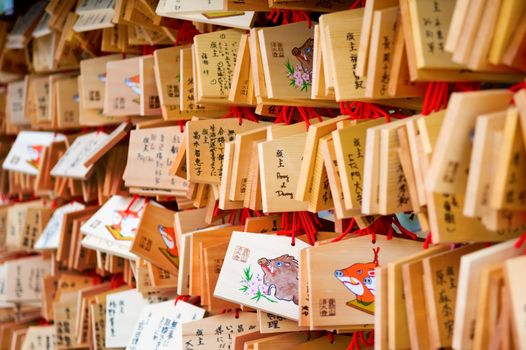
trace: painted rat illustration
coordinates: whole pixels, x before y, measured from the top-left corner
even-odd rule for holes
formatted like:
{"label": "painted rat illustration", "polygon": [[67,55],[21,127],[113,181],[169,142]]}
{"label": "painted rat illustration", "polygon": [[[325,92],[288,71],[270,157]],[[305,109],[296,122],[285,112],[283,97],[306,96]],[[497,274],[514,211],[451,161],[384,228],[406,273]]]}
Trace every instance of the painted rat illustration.
{"label": "painted rat illustration", "polygon": [[292,53],[299,61],[303,71],[307,73],[311,73],[313,68],[313,46],[314,41],[311,37],[305,41],[305,43],[300,47],[295,47],[292,49]]}
{"label": "painted rat illustration", "polygon": [[264,273],[263,279],[263,283],[269,287],[268,290],[267,295],[271,295],[273,289],[274,291],[274,295],[278,300],[293,301],[297,306],[298,302],[298,261],[291,255],[286,254],[273,259],[262,258],[258,260],[258,263],[261,267]]}

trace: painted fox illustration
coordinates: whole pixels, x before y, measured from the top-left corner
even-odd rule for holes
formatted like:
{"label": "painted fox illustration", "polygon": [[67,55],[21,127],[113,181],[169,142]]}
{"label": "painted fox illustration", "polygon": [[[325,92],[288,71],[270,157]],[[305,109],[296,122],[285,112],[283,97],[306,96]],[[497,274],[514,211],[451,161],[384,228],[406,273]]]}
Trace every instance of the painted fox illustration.
{"label": "painted fox illustration", "polygon": [[27,149],[30,160],[27,160],[27,163],[37,169],[39,169],[39,167],[44,147],[45,146],[39,145],[29,145]]}
{"label": "painted fox illustration", "polygon": [[376,265],[373,261],[368,263],[356,263],[344,269],[335,271],[335,275],[350,291],[356,295],[357,302],[365,306],[374,303],[375,297],[375,270]]}
{"label": "painted fox illustration", "polygon": [[174,257],[178,257],[178,251],[176,243],[175,230],[171,227],[166,227],[162,225],[158,225],[158,230],[161,235],[169,253]]}
{"label": "painted fox illustration", "polygon": [[[125,78],[125,83],[135,94],[139,95],[141,94],[141,90],[140,75],[136,75],[131,77]],[[136,98],[132,100],[135,101],[133,102],[139,103],[140,99]]]}

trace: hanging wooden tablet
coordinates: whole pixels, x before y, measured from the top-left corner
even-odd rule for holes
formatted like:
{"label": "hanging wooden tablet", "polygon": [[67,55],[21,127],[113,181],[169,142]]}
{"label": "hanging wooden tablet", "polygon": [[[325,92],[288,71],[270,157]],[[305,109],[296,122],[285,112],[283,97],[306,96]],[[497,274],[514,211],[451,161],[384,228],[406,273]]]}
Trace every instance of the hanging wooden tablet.
{"label": "hanging wooden tablet", "polygon": [[500,64],[506,47],[513,36],[514,30],[521,21],[521,15],[526,9],[524,2],[513,0],[503,0],[501,5],[491,46],[489,54],[489,62],[496,65]]}
{"label": "hanging wooden tablet", "polygon": [[332,142],[332,135],[329,134],[320,138],[318,143],[317,152],[314,164],[313,170],[311,187],[312,187],[311,193],[309,201],[308,211],[315,213],[326,210],[334,209],[334,203],[332,193],[330,187],[327,171],[325,167],[322,148],[323,149],[327,142]]}
{"label": "hanging wooden tablet", "polygon": [[126,136],[128,131],[132,127],[131,123],[127,122],[123,122],[110,133],[106,139],[106,141],[94,148],[91,153],[84,162],[84,166],[88,167],[93,164],[100,159],[109,151],[121,140]]}
{"label": "hanging wooden tablet", "polygon": [[327,91],[325,84],[325,66],[326,64],[323,58],[321,43],[322,39],[320,25],[316,24],[314,27],[314,37],[313,48],[314,52],[313,59],[312,82],[311,99],[334,99],[334,90]]}
{"label": "hanging wooden tablet", "polygon": [[108,55],[106,56],[99,57],[91,59],[82,60],[80,64],[80,83],[82,86],[82,93],[80,96],[84,107],[90,109],[103,109],[103,101],[105,94],[106,66],[107,62],[122,59],[121,55]]}
{"label": "hanging wooden tablet", "polygon": [[41,256],[34,256],[7,261],[4,264],[6,280],[14,281],[16,283],[6,283],[3,298],[4,301],[13,302],[35,301],[40,300],[42,291],[40,284],[37,280],[37,276],[43,276],[49,273],[50,269],[50,259],[45,259]]}
{"label": "hanging wooden tablet", "polygon": [[[299,314],[298,301],[298,267],[299,251],[308,245],[298,240],[295,245],[291,247],[290,238],[261,234],[254,234],[243,232],[234,232],[232,236],[215,291],[214,296],[263,310],[292,319],[298,319]],[[241,282],[235,282],[241,278]]]}
{"label": "hanging wooden tablet", "polygon": [[445,110],[432,113],[424,118],[424,117],[415,118],[414,122],[410,119],[406,125],[409,143],[415,176],[420,205],[425,205],[427,200],[426,197],[426,191],[424,177],[428,170],[432,152],[435,146],[445,114]]}
{"label": "hanging wooden tablet", "polygon": [[418,197],[418,193],[415,182],[415,175],[412,161],[411,154],[407,132],[407,123],[404,123],[404,125],[397,129],[397,134],[400,147],[397,150],[398,158],[404,175],[406,180],[407,191],[409,195],[411,206],[414,212],[420,212],[420,206]]}
{"label": "hanging wooden tablet", "polygon": [[197,75],[197,81],[195,81],[197,88],[197,96],[196,100],[200,102],[213,101],[217,103],[227,99],[230,89],[240,40],[242,32],[232,29],[230,30],[218,31],[206,34],[197,35],[194,39],[194,48],[196,55],[195,67]]}
{"label": "hanging wooden tablet", "polygon": [[231,186],[232,173],[232,169],[235,145],[234,140],[230,142],[226,142],[224,146],[224,155],[222,173],[223,174],[221,178],[218,206],[221,210],[238,209],[243,207],[243,201],[233,201],[229,199],[229,190]]}
{"label": "hanging wooden tablet", "polygon": [[343,115],[336,118],[333,118],[310,126],[307,135],[299,174],[297,187],[295,193],[298,200],[305,201],[309,200],[311,193],[312,176],[319,140],[321,137],[329,134],[336,129],[338,122],[348,119],[348,116]]}
{"label": "hanging wooden tablet", "polygon": [[25,125],[29,124],[30,120],[25,117],[24,112],[24,102],[26,90],[26,85],[24,80],[8,83],[7,90],[7,118],[11,124],[16,125]]}
{"label": "hanging wooden tablet", "polygon": [[404,34],[402,26],[401,12],[399,10],[396,32],[394,38],[392,53],[392,58],[389,76],[388,91],[389,96],[416,96],[423,96],[424,92],[422,84],[411,81],[411,78],[408,65],[408,61],[406,49],[406,43],[404,39]]}
{"label": "hanging wooden tablet", "polygon": [[51,346],[56,345],[56,330],[54,325],[50,325],[48,326],[33,326],[28,328],[26,334],[25,334],[23,343],[20,350],[39,349],[45,349],[48,343]]}
{"label": "hanging wooden tablet", "polygon": [[62,223],[59,229],[59,242],[57,251],[55,257],[56,260],[63,263],[64,265],[68,264],[71,250],[73,250],[73,224],[75,219],[83,218],[96,212],[98,208],[96,206],[92,206],[84,209],[69,212],[65,212],[62,218]]}
{"label": "hanging wooden tablet", "polygon": [[453,331],[455,300],[459,275],[458,274],[460,259],[463,255],[468,254],[482,248],[482,244],[473,244],[429,257],[423,260],[424,276],[424,289],[426,296],[426,304],[429,315],[428,323],[430,332],[430,347],[437,348],[451,346],[451,342]]}
{"label": "hanging wooden tablet", "polygon": [[388,327],[388,336],[390,347],[400,347],[404,348],[410,346],[409,330],[403,325],[407,324],[408,315],[404,299],[404,293],[402,269],[404,264],[415,262],[440,253],[446,250],[443,246],[434,246],[426,250],[417,251],[405,257],[401,257],[397,260],[389,264],[388,269],[388,296],[387,301]]}
{"label": "hanging wooden tablet", "polygon": [[[331,71],[330,75],[334,81],[334,88],[336,101],[354,100],[359,99],[364,97],[366,85],[366,80],[362,77],[358,77],[355,72],[357,62],[361,27],[364,13],[363,9],[351,10],[327,14],[320,17],[320,21],[322,40],[326,41],[327,56],[323,56],[324,65],[329,65]],[[325,77],[329,73],[325,69]],[[328,85],[326,80],[326,89],[330,84]]]}
{"label": "hanging wooden tablet", "polygon": [[265,141],[257,141],[252,144],[252,152],[250,160],[248,177],[247,178],[247,190],[244,197],[243,206],[249,208],[253,210],[258,211],[262,210],[261,178],[260,167],[259,154],[258,149],[260,143]]}
{"label": "hanging wooden tablet", "polygon": [[373,16],[375,11],[391,7],[398,5],[398,2],[393,0],[374,0],[372,1],[366,2],[364,9],[362,27],[360,31],[359,44],[358,52],[356,69],[355,71],[357,76],[362,77],[366,76],[367,69],[369,62],[369,48],[372,47],[371,40],[371,33],[373,22]]}
{"label": "hanging wooden tablet", "polygon": [[476,327],[476,317],[478,306],[476,297],[480,287],[479,282],[481,271],[487,267],[503,261],[512,257],[520,255],[520,250],[514,248],[514,241],[507,241],[466,255],[461,258],[457,290],[454,327],[453,334],[452,346],[456,348],[465,347],[472,347],[473,343],[472,335]]}
{"label": "hanging wooden tablet", "polygon": [[[417,261],[408,262],[402,265],[403,291],[405,298],[405,302],[409,339],[410,345],[412,349],[425,349],[429,348],[429,332],[428,327],[429,313],[425,301],[425,295],[423,289],[423,267],[422,260],[415,260]],[[440,247],[442,251],[448,248]],[[418,304],[418,313],[415,308]],[[432,247],[436,250],[439,247]]]}
{"label": "hanging wooden tablet", "polygon": [[[133,187],[133,186],[172,190],[182,195],[187,192],[188,184],[185,179],[169,174],[173,158],[177,153],[183,139],[183,135],[179,127],[174,126],[172,127],[150,128],[131,131],[126,169],[123,176],[126,186]],[[132,171],[138,166],[144,170],[140,173]]]}
{"label": "hanging wooden tablet", "polygon": [[229,101],[238,105],[245,105],[252,106],[256,104],[254,92],[254,88],[252,68],[250,58],[248,38],[248,34],[243,34],[240,40],[238,52],[236,58],[236,62],[233,74],[231,87],[228,99]]}
{"label": "hanging wooden tablet", "polygon": [[247,187],[249,168],[253,148],[253,144],[258,141],[265,140],[267,136],[267,127],[263,124],[261,127],[240,133],[235,136],[234,145],[234,154],[233,154],[231,174],[232,178],[228,195],[230,200],[243,200],[247,191]]}
{"label": "hanging wooden tablet", "polygon": [[208,317],[202,320],[184,323],[182,326],[182,344],[190,344],[197,349],[206,347],[231,348],[233,340],[233,335],[249,331],[259,331],[256,314],[248,312],[241,312],[235,316],[229,313]]}
{"label": "hanging wooden tablet", "polygon": [[514,340],[514,344],[524,344],[526,340],[526,335],[524,329],[520,327],[524,322],[524,311],[521,312],[521,305],[524,305],[524,296],[521,292],[524,283],[521,278],[521,272],[526,265],[526,259],[523,257],[518,257],[507,260],[505,263],[505,278],[506,282],[509,286],[509,294],[502,297],[510,299],[512,314],[511,320]]}
{"label": "hanging wooden tablet", "polygon": [[[452,55],[443,49],[448,31],[448,26],[441,27],[444,23],[448,23],[452,15],[454,2],[446,2],[438,6],[439,12],[433,13],[435,7],[423,3],[421,4],[414,0],[403,0],[400,3],[405,41],[406,41],[409,66],[411,79],[416,81],[435,80],[439,77],[444,80],[465,81],[482,80],[501,81],[512,80],[518,76],[511,74],[485,72],[475,72],[464,69],[465,67],[460,65],[456,68],[450,66],[456,64],[449,58],[443,56]],[[433,67],[419,68],[421,63],[417,63],[417,56],[425,57],[424,65],[433,65]],[[426,32],[426,28],[425,23],[429,29],[437,18],[441,25]],[[417,18],[426,18],[426,22],[422,21]],[[447,17],[444,19],[440,18],[443,16]],[[447,68],[439,68],[443,66]]]}
{"label": "hanging wooden tablet", "polygon": [[106,86],[104,98],[103,113],[107,115],[123,116],[136,115],[140,114],[140,63],[141,57],[136,57],[123,60],[106,62]]}
{"label": "hanging wooden tablet", "polygon": [[28,213],[29,209],[34,208],[34,209],[47,207],[45,206],[42,200],[31,201],[10,206],[6,209],[5,216],[5,228],[4,245],[9,249],[16,250],[22,248],[23,244],[25,222],[28,218]]}
{"label": "hanging wooden tablet", "polygon": [[259,124],[245,119],[240,126],[237,119],[224,119],[220,120],[203,120],[191,121],[186,124],[185,132],[187,144],[186,162],[188,171],[187,178],[190,182],[219,184],[222,171],[222,162],[224,147],[224,142],[233,141],[237,133],[257,128]]}
{"label": "hanging wooden tablet", "polygon": [[175,234],[173,226],[173,216],[174,212],[148,203],[144,209],[142,218],[137,228],[137,232],[130,247],[131,252],[151,262],[161,268],[175,275],[178,273],[178,253]]}
{"label": "hanging wooden tablet", "polygon": [[[129,339],[136,339],[136,341],[131,341],[126,348],[128,350],[137,350],[153,346],[159,349],[166,349],[182,347],[182,337],[169,336],[170,332],[173,334],[181,331],[182,324],[188,322],[202,319],[204,315],[205,310],[183,301],[179,301],[174,305],[173,300],[167,301],[156,304],[146,305],[141,312],[140,316],[132,335]],[[154,334],[159,334],[158,329],[164,326],[165,322],[169,322],[166,333],[155,337]]]}
{"label": "hanging wooden tablet", "polygon": [[42,233],[35,243],[34,248],[44,250],[55,249],[59,248],[60,241],[61,231],[63,224],[65,214],[85,209],[85,207],[83,204],[76,202],[72,202],[65,205],[54,210],[53,214],[50,219]]}
{"label": "hanging wooden tablet", "polygon": [[526,208],[526,189],[521,181],[516,180],[522,177],[526,169],[525,158],[526,160],[526,153],[524,150],[524,141],[522,137],[522,133],[519,129],[519,118],[517,108],[509,108],[506,113],[505,125],[503,130],[502,143],[500,147],[500,154],[496,170],[490,201],[491,206],[496,209],[523,210]]}
{"label": "hanging wooden tablet", "polygon": [[469,134],[475,125],[476,119],[481,114],[494,112],[505,109],[510,102],[511,94],[504,90],[487,90],[483,91],[452,94],[437,142],[426,181],[426,189],[433,192],[443,193],[460,194],[465,186],[467,178],[468,160],[471,153],[469,142]]}
{"label": "hanging wooden tablet", "polygon": [[379,198],[378,204],[379,204],[378,212],[383,215],[412,210],[412,206],[409,195],[407,180],[404,174],[398,155],[397,151],[400,145],[397,134],[397,130],[403,127],[406,123],[406,119],[394,121],[380,127],[380,149],[379,172],[379,186],[378,190]]}
{"label": "hanging wooden tablet", "polygon": [[159,302],[159,298],[153,297],[149,298],[145,297],[136,290],[132,289],[110,294],[106,298],[106,323],[105,342],[107,347],[125,347],[128,343],[133,333],[133,328],[139,319],[142,308],[146,305]]}
{"label": "hanging wooden tablet", "polygon": [[159,98],[161,106],[180,106],[180,88],[181,82],[180,71],[181,67],[180,60],[180,55],[181,47],[172,47],[170,48],[159,49],[154,51],[154,68],[157,87],[159,94]]}
{"label": "hanging wooden tablet", "polygon": [[257,315],[259,326],[260,332],[264,334],[269,334],[285,332],[291,332],[304,331],[308,329],[307,327],[299,327],[296,322],[293,321],[280,316],[258,310]]}
{"label": "hanging wooden tablet", "polygon": [[526,51],[526,25],[523,20],[518,26],[515,33],[511,38],[511,40],[502,58],[502,63],[526,73],[526,63],[521,59]]}
{"label": "hanging wooden tablet", "polygon": [[326,171],[334,206],[334,210],[336,218],[339,219],[349,218],[362,213],[359,209],[346,209],[344,201],[344,195],[341,174],[337,166],[337,157],[334,144],[334,140],[328,140],[320,144],[320,148],[324,160],[324,164]]}
{"label": "hanging wooden tablet", "polygon": [[[352,126],[336,130],[332,132],[337,163],[342,182],[342,190],[345,202],[346,209],[360,209],[362,200],[363,177],[366,134],[366,130],[371,127],[385,123],[383,117],[375,120],[365,122]],[[347,142],[350,138],[352,138],[352,142]]]}
{"label": "hanging wooden tablet", "polygon": [[[492,34],[494,33],[501,4],[501,1],[487,2],[480,17],[479,27],[476,34],[476,35],[473,39],[473,46],[469,54],[469,58],[463,62],[471,69],[476,70],[505,69],[505,67],[499,66],[493,66],[489,64],[488,57],[492,39]],[[453,57],[455,60],[455,52]]]}
{"label": "hanging wooden tablet", "polygon": [[363,169],[362,190],[362,194],[361,209],[363,214],[377,214],[379,210],[379,178],[380,156],[380,132],[383,125],[378,125],[367,128],[366,133]]}
{"label": "hanging wooden tablet", "polygon": [[459,68],[459,65],[455,63],[451,60],[451,53],[444,51],[445,40],[447,36],[447,29],[450,23],[454,8],[455,2],[451,1],[446,1],[436,5],[415,0],[408,1],[411,16],[410,18],[414,34],[414,45],[416,56],[416,63],[418,68],[431,68],[452,69]]}
{"label": "hanging wooden tablet", "polygon": [[[204,285],[205,293],[201,296],[206,302],[207,310],[211,312],[214,310],[222,310],[236,307],[236,304],[220,299],[214,297],[213,294],[221,269],[228,246],[228,242],[222,242],[224,243],[214,244],[202,249],[201,257],[204,262]],[[206,304],[203,300],[203,304]]]}
{"label": "hanging wooden tablet", "polygon": [[100,147],[101,144],[106,141],[108,136],[106,133],[98,131],[77,137],[56,164],[51,170],[51,175],[58,177],[69,177],[77,179],[87,179],[91,174],[93,167],[85,167],[84,162],[94,149]]}
{"label": "hanging wooden tablet", "polygon": [[258,33],[260,29],[254,28],[250,30],[250,34],[248,40],[250,55],[250,59],[252,67],[253,78],[254,86],[254,90],[258,104],[263,103],[264,99],[268,98],[267,90],[266,88],[261,55],[259,36]]}
{"label": "hanging wooden tablet", "polygon": [[[313,29],[308,26],[307,22],[300,22],[283,26],[259,29],[258,34],[266,86],[269,99],[277,98],[284,99],[301,99],[310,97],[310,88],[312,84],[313,50],[314,34]],[[279,71],[281,74],[274,73]]]}
{"label": "hanging wooden tablet", "polygon": [[[378,263],[383,265],[420,249],[420,245],[416,242],[398,239],[388,240],[382,236],[376,236],[376,246],[371,244],[370,237],[360,237],[308,249],[309,262],[310,307],[312,311],[310,315],[310,327],[339,327],[353,325],[373,324],[375,308],[375,269],[377,262],[374,249],[380,248],[378,259]],[[347,256],[352,252],[352,261],[342,261],[342,253],[346,252],[343,256]]]}
{"label": "hanging wooden tablet", "polygon": [[161,115],[159,97],[155,81],[154,72],[154,60],[153,56],[143,56],[140,60],[139,72],[140,106],[140,115],[145,116],[154,116]]}
{"label": "hanging wooden tablet", "polygon": [[308,203],[299,201],[294,193],[297,186],[299,175],[297,171],[300,167],[301,161],[301,157],[305,148],[306,136],[305,132],[291,136],[284,137],[271,141],[263,142],[258,145],[259,149],[260,170],[263,211],[267,213],[286,211],[302,211],[307,209]]}
{"label": "hanging wooden tablet", "polygon": [[242,229],[242,226],[232,226],[228,225],[226,226],[222,226],[192,233],[190,240],[190,259],[191,263],[190,276],[190,295],[203,295],[201,288],[202,287],[201,282],[203,282],[200,277],[204,275],[204,260],[201,254],[203,251],[199,247],[211,246],[209,245],[229,242],[233,231]]}
{"label": "hanging wooden tablet", "polygon": [[128,251],[130,247],[133,239],[136,234],[141,214],[146,206],[147,200],[142,198],[134,198],[118,196],[113,196],[85,223],[81,226],[81,232],[86,235],[83,241],[83,246],[91,240],[94,243],[106,244],[97,250],[106,249],[111,246],[111,250],[106,250],[113,255],[121,257],[134,259],[135,256]]}

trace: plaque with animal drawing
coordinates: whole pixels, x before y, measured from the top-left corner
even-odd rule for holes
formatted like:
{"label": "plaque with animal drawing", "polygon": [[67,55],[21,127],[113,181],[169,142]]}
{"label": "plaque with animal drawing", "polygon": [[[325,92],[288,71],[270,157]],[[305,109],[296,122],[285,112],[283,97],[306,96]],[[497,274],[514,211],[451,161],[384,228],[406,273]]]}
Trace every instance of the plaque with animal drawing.
{"label": "plaque with animal drawing", "polygon": [[356,263],[344,268],[335,270],[335,276],[352,294],[355,298],[345,303],[349,306],[370,314],[374,315],[375,295],[375,269],[378,265],[377,255],[379,248],[373,249],[374,255],[373,261]]}
{"label": "plaque with animal drawing", "polygon": [[214,296],[233,302],[253,307],[288,318],[297,320],[299,315],[298,298],[298,291],[299,253],[301,249],[307,247],[306,243],[297,240],[293,247],[289,237],[241,232],[234,232],[230,241],[229,245],[216,287]]}
{"label": "plaque with animal drawing", "polygon": [[289,99],[299,98],[301,99],[310,97],[312,83],[314,51],[314,33],[313,28],[309,28],[306,22],[300,22],[276,27],[264,28],[258,32],[260,44],[263,68],[263,72],[269,98]]}
{"label": "plaque with animal drawing", "polygon": [[287,76],[290,81],[290,85],[300,89],[300,91],[307,91],[312,84],[313,56],[313,47],[314,39],[309,38],[299,47],[294,47],[290,53],[296,58],[294,62],[287,60],[285,65],[287,69]]}
{"label": "plaque with animal drawing", "polygon": [[143,198],[131,197],[113,196],[81,227],[81,232],[88,235],[94,235],[104,239],[127,242],[131,242],[135,236],[141,215],[145,207],[147,200]]}
{"label": "plaque with animal drawing", "polygon": [[336,327],[352,325],[370,325],[374,323],[376,309],[378,282],[375,267],[386,267],[391,263],[400,259],[421,251],[421,242],[414,240],[395,237],[389,239],[384,235],[377,234],[373,243],[370,235],[362,236],[336,242],[308,248],[306,252],[308,265],[307,270],[310,291],[309,305],[310,309],[309,320],[311,327]]}

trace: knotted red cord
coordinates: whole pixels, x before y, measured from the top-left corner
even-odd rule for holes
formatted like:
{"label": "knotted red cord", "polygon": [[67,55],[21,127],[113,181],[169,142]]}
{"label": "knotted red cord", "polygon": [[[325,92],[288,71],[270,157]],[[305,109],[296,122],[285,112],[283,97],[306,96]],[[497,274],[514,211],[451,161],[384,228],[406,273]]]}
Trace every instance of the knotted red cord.
{"label": "knotted red cord", "polygon": [[347,227],[340,235],[330,241],[333,242],[337,242],[341,240],[350,233],[351,233],[352,228],[353,228],[355,223],[355,219],[353,218],[352,217]]}
{"label": "knotted red cord", "polygon": [[513,91],[511,92],[516,92],[522,89],[526,89],[526,82],[524,81],[522,82],[520,82],[509,87],[508,90]]}
{"label": "knotted red cord", "polygon": [[[310,120],[315,118],[319,121],[322,121],[322,118],[320,114],[315,108],[309,107],[282,106],[278,107],[278,116],[273,123],[283,123],[286,125],[290,125],[294,120],[299,122],[303,121],[306,125],[307,131],[310,125],[311,125]],[[334,116],[334,112],[329,109],[322,109],[323,114],[326,114],[330,116]]]}
{"label": "knotted red cord", "polygon": [[333,344],[334,342],[334,333],[329,331],[327,333],[327,337],[330,344]]}
{"label": "knotted red cord", "polygon": [[448,82],[431,82],[428,83],[424,97],[422,112],[423,115],[428,115],[433,112],[436,112],[443,108],[447,108],[448,96]]}
{"label": "knotted red cord", "polygon": [[375,248],[377,249],[373,248],[374,258],[373,262],[374,262],[376,267],[380,266],[379,265],[379,255],[380,247]]}
{"label": "knotted red cord", "polygon": [[432,243],[432,233],[430,230],[426,236],[425,240],[423,244],[423,248],[426,249],[428,249],[430,244]]}
{"label": "knotted red cord", "polygon": [[125,284],[123,274],[121,273],[115,273],[112,277],[110,281],[110,287],[111,289],[115,289]]}
{"label": "knotted red cord", "polygon": [[190,295],[180,295],[175,298],[174,305],[176,305],[178,301],[179,301],[181,300],[186,302],[190,299]]}
{"label": "knotted red cord", "polygon": [[139,196],[135,194],[136,195],[133,195],[132,199],[129,204],[127,208],[125,209],[125,213],[129,213],[131,208],[135,202],[136,202],[138,198],[139,200]]}
{"label": "knotted red cord", "polygon": [[[515,248],[520,249],[522,249],[521,248],[523,244],[526,240],[526,230],[517,240],[515,244]],[[526,248],[523,253],[526,255]]]}
{"label": "knotted red cord", "polygon": [[184,131],[184,129],[186,122],[186,121],[182,120],[178,122],[179,128],[181,133],[185,132]]}
{"label": "knotted red cord", "polygon": [[154,45],[143,45],[142,48],[142,55],[144,56],[153,54],[153,52],[158,48]]}
{"label": "knotted red cord", "polygon": [[192,43],[195,35],[201,34],[195,27],[191,21],[182,21],[182,23],[178,30],[176,37],[175,46]]}
{"label": "knotted red cord", "polygon": [[282,213],[281,228],[283,229],[277,231],[277,235],[286,235],[291,237],[293,246],[295,243],[295,236],[302,233],[306,235],[308,240],[311,245],[315,245],[316,237],[318,231],[317,227],[318,227],[322,224],[317,217],[313,214],[309,212],[304,211],[302,212],[292,212],[292,224],[289,223],[289,213]]}
{"label": "knotted red cord", "polygon": [[227,114],[222,117],[225,118],[237,118],[240,126],[242,123],[243,119],[249,120],[255,122],[259,122],[259,119],[257,115],[252,108],[247,107],[243,107],[233,106]]}
{"label": "knotted red cord", "polygon": [[277,24],[281,15],[282,20],[280,24],[286,25],[286,24],[302,22],[306,20],[310,29],[312,25],[312,21],[306,11],[300,10],[292,10],[272,9],[267,16],[273,23]]}
{"label": "knotted red cord", "polygon": [[364,7],[366,2],[366,0],[356,0],[351,4],[350,9],[354,9]]}
{"label": "knotted red cord", "polygon": [[386,111],[382,108],[372,103],[357,101],[348,102],[344,101],[339,103],[340,107],[340,113],[343,115],[349,115],[351,120],[374,119],[384,117],[389,123],[391,115]]}
{"label": "knotted red cord", "polygon": [[[450,84],[447,82],[430,82],[427,86],[424,98],[422,113],[424,115],[428,115],[433,112],[436,112],[444,108],[447,108],[450,92]],[[454,92],[464,92],[480,90],[480,82],[456,82],[452,84],[451,91]]]}

